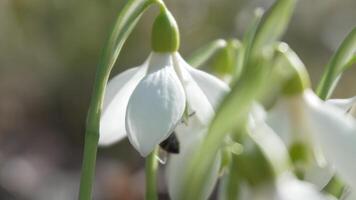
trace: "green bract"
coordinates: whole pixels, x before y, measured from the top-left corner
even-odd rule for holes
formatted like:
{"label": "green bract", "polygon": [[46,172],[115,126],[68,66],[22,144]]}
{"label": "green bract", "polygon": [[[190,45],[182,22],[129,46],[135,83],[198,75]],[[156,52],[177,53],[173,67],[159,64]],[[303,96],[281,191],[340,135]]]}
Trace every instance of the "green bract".
{"label": "green bract", "polygon": [[153,51],[158,52],[174,52],[178,50],[179,48],[180,40],[178,26],[174,18],[170,12],[166,9],[162,8],[160,13],[155,20],[153,26],[151,39]]}

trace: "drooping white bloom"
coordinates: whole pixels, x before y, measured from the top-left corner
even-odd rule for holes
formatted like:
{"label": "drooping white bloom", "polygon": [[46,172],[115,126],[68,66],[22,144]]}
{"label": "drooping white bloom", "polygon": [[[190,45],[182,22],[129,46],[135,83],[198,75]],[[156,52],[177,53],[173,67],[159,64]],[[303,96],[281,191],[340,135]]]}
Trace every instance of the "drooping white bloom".
{"label": "drooping white bloom", "polygon": [[356,120],[349,116],[342,110],[321,101],[311,90],[307,90],[302,93],[291,97],[285,97],[279,101],[269,116],[268,122],[275,131],[282,136],[285,142],[289,145],[296,141],[301,141],[310,145],[316,151],[316,155],[322,155],[335,170],[340,177],[354,188],[356,188],[356,161],[355,157],[356,149]]}
{"label": "drooping white bloom", "polygon": [[[182,192],[184,189],[186,180],[186,176],[192,161],[195,154],[199,148],[205,136],[207,131],[206,129],[185,127],[183,126],[178,127],[176,132],[178,138],[180,142],[180,149],[181,149],[179,154],[171,154],[166,168],[166,176],[168,191],[170,196],[172,200],[178,200],[182,199]],[[203,188],[203,199],[208,199],[213,190],[219,176],[219,172],[221,163],[221,156],[220,152],[218,152],[213,163],[210,168],[208,173],[205,175],[209,177],[205,181]]]}
{"label": "drooping white bloom", "polygon": [[147,156],[155,147],[158,144],[167,138],[181,121],[184,111],[194,112],[200,123],[207,125],[214,113],[214,109],[222,97],[229,89],[225,83],[214,77],[204,72],[193,68],[186,63],[177,52],[169,53],[161,53],[153,52],[143,65],[127,70],[110,80],[108,84],[104,100],[103,110],[100,123],[100,135],[99,144],[104,145],[110,145],[128,136],[130,143],[139,151],[142,156]]}
{"label": "drooping white bloom", "polygon": [[268,159],[277,176],[273,179],[263,181],[257,185],[251,187],[246,183],[242,185],[239,199],[246,200],[298,200],[302,199],[315,200],[331,200],[330,198],[323,195],[319,191],[315,186],[307,182],[298,180],[290,171],[290,162],[287,148],[279,136],[265,123],[266,117],[263,108],[255,104],[249,118],[250,136],[258,145],[267,159]]}

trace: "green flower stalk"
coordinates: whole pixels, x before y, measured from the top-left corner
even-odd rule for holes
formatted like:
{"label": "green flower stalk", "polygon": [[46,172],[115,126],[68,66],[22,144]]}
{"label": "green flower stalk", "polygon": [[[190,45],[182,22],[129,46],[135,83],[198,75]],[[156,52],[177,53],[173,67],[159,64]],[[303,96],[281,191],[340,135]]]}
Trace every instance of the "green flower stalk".
{"label": "green flower stalk", "polygon": [[98,66],[91,99],[87,116],[85,139],[84,148],[82,170],[81,175],[79,196],[79,200],[92,200],[92,190],[94,178],[98,142],[99,138],[99,130],[100,118],[106,85],[111,71],[124,43],[145,10],[152,4],[157,1],[152,0],[130,0],[122,10],[117,20],[107,43],[105,47]]}

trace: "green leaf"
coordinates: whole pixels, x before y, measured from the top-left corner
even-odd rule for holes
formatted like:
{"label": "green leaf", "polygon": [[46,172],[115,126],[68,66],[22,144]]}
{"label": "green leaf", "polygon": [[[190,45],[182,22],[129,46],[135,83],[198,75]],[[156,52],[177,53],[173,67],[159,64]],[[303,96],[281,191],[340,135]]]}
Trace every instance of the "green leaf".
{"label": "green leaf", "polygon": [[332,57],[328,64],[318,85],[317,89],[317,93],[320,98],[324,100],[330,97],[338,82],[341,77],[342,73],[352,65],[351,63],[355,62],[356,40],[356,28],[353,29],[344,40],[339,47],[336,52]]}
{"label": "green leaf", "polygon": [[227,43],[225,40],[221,39],[217,39],[205,45],[194,52],[192,54],[187,60],[190,65],[197,68],[201,67],[201,65],[208,61],[210,58],[214,56],[217,52],[225,47],[226,47]]}
{"label": "green leaf", "polygon": [[282,35],[286,28],[293,10],[295,4],[295,0],[278,0],[267,13],[261,22],[261,12],[257,11],[256,16],[243,42],[243,53],[239,56],[243,58],[242,65],[242,71],[241,78],[234,80],[231,92],[224,99],[220,107],[216,112],[215,117],[211,123],[207,136],[200,148],[194,156],[185,175],[186,179],[186,186],[182,194],[185,200],[197,200],[202,199],[205,180],[208,176],[206,176],[226,136],[235,130],[241,130],[245,127],[252,104],[261,94],[264,88],[268,86],[266,81],[273,64],[272,61],[273,51],[267,51],[269,47],[273,50],[273,43]]}
{"label": "green leaf", "polygon": [[182,194],[185,195],[183,199],[192,200],[202,199],[204,184],[207,177],[206,175],[222,144],[226,135],[232,131],[240,128],[244,126],[253,101],[260,93],[267,74],[265,70],[270,68],[268,66],[264,66],[267,62],[262,59],[254,63],[254,67],[249,68],[254,70],[248,70],[246,74],[234,85],[231,92],[224,100],[221,106],[218,110],[214,119],[212,122],[207,136],[203,143],[191,162],[186,175],[190,179],[187,179],[185,190]]}
{"label": "green leaf", "polygon": [[282,36],[287,28],[293,12],[297,0],[277,0],[272,6],[265,14],[257,31],[256,36],[253,47],[253,51],[257,51],[261,48],[272,44]]}

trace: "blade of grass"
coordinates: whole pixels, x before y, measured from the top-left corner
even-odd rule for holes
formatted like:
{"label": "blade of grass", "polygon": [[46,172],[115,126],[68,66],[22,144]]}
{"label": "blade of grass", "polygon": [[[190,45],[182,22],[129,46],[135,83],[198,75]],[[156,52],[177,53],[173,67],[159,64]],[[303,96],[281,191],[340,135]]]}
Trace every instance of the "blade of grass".
{"label": "blade of grass", "polygon": [[356,28],[354,28],[347,36],[341,44],[340,46],[332,57],[327,66],[318,85],[317,90],[317,94],[321,99],[325,100],[330,97],[342,74],[346,69],[350,68],[349,62],[354,62],[351,60],[355,59],[356,43]]}

